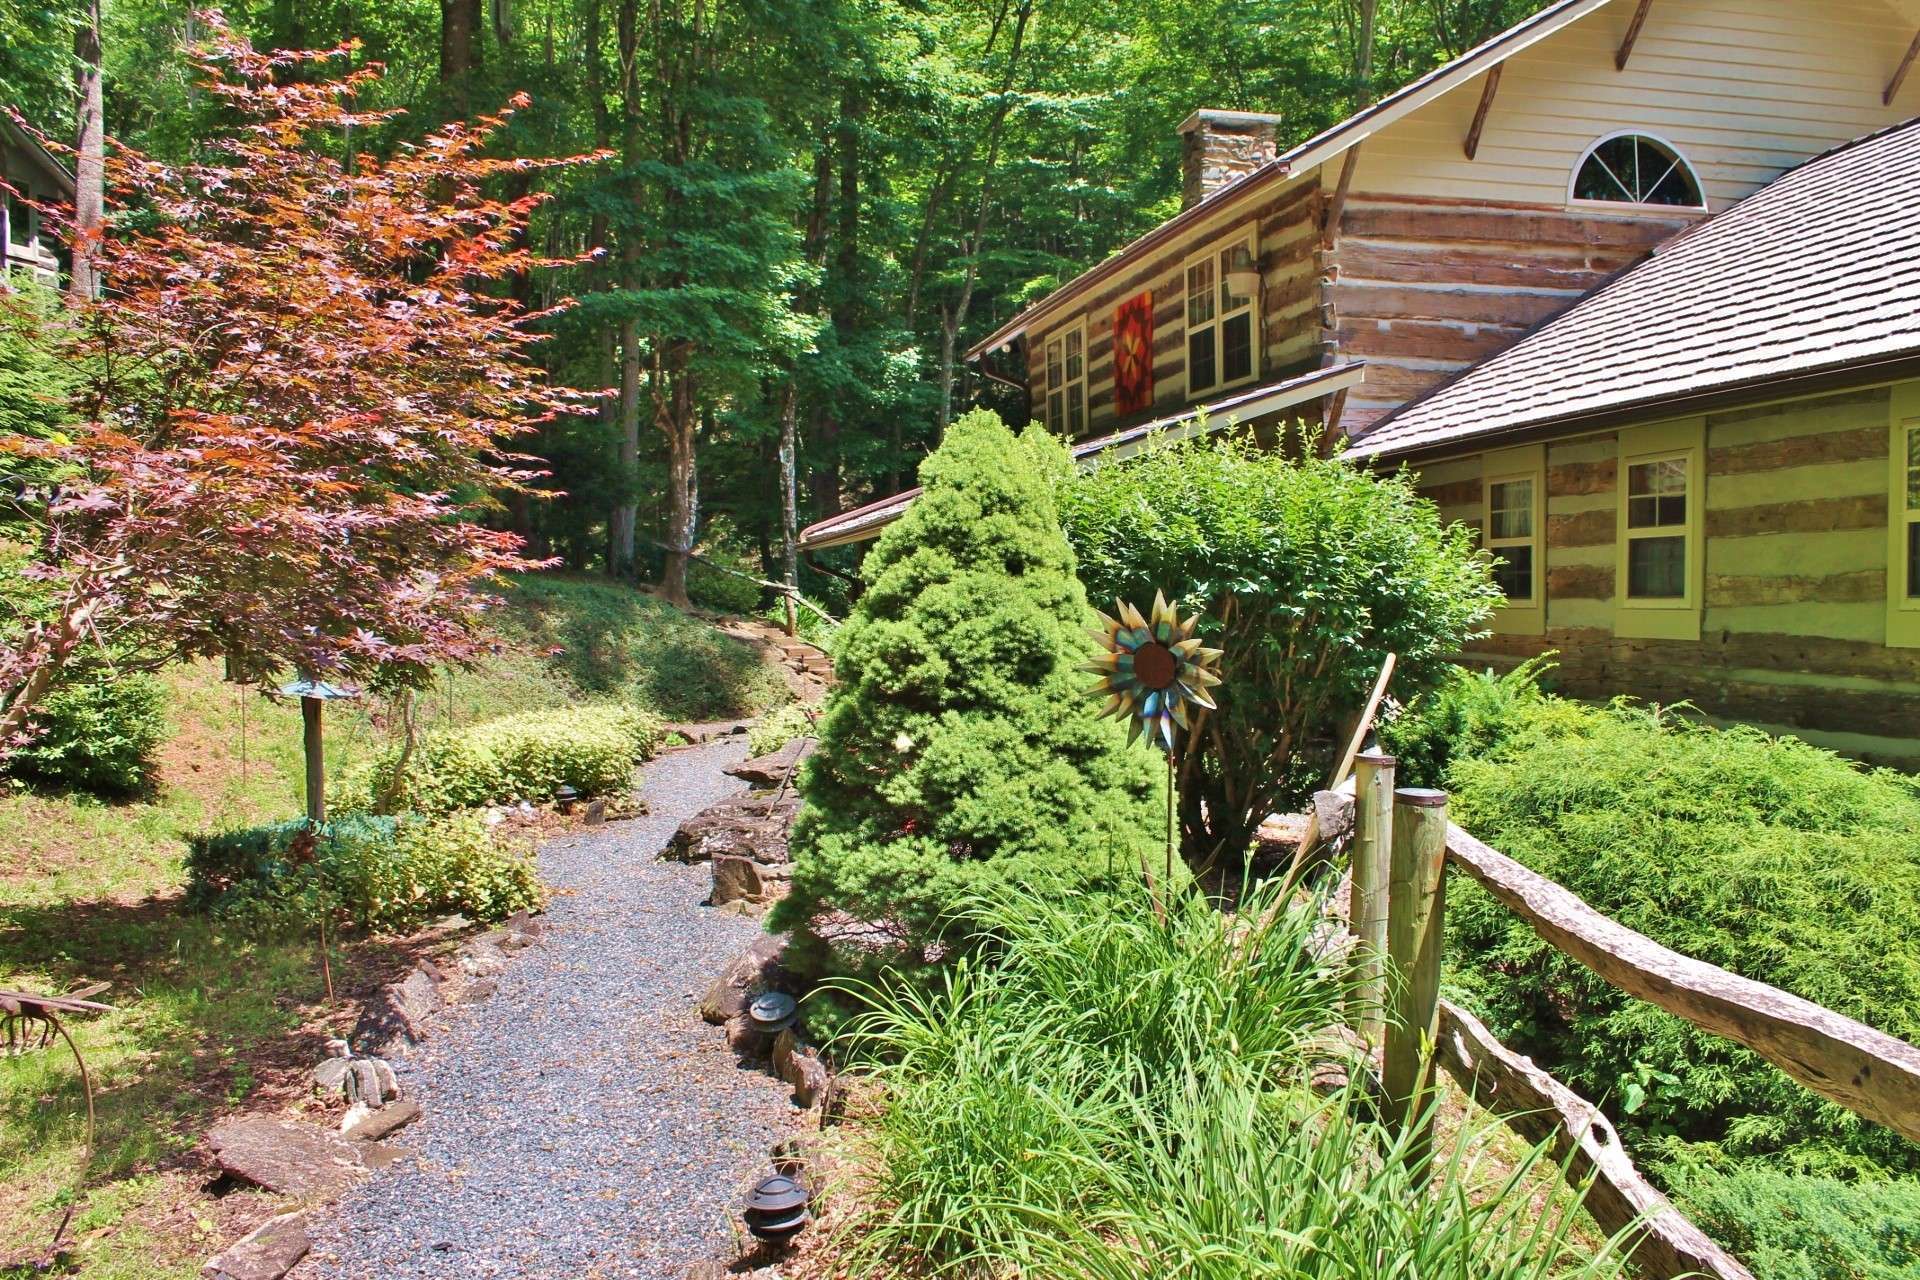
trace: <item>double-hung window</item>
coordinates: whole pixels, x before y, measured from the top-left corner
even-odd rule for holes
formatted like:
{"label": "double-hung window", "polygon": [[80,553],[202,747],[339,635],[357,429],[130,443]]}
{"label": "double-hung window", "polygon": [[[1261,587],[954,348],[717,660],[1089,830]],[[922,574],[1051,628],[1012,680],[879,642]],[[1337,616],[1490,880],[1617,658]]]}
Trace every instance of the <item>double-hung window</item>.
{"label": "double-hung window", "polygon": [[1084,319],[1051,333],[1045,344],[1046,393],[1045,422],[1050,432],[1075,440],[1085,434],[1087,425],[1085,328]]}
{"label": "double-hung window", "polygon": [[1674,639],[1699,639],[1705,561],[1702,524],[1703,490],[1704,420],[1698,418],[1622,430],[1620,438],[1616,633],[1629,636]]}
{"label": "double-hung window", "polygon": [[1904,552],[1903,595],[1908,607],[1920,607],[1920,422],[1902,423],[1903,449],[1899,457],[1901,473],[1901,500],[1898,510],[1899,523],[1898,540]]}
{"label": "double-hung window", "polygon": [[1188,259],[1185,265],[1186,311],[1187,387],[1189,396],[1250,381],[1257,371],[1259,273],[1255,233],[1252,227]]}
{"label": "double-hung window", "polygon": [[1544,631],[1545,595],[1543,542],[1544,510],[1544,446],[1534,445],[1490,453],[1482,458],[1484,517],[1482,546],[1492,559],[1494,579],[1505,598],[1492,620],[1495,632],[1513,634],[1539,634]]}

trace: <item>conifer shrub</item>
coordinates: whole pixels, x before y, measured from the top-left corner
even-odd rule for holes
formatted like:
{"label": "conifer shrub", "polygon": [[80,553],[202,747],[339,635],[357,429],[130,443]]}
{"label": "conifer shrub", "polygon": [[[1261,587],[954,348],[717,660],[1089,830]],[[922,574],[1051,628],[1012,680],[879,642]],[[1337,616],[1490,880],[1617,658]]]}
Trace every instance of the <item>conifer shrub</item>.
{"label": "conifer shrub", "polygon": [[1754,1163],[1726,1172],[1689,1171],[1676,1177],[1676,1202],[1689,1218],[1748,1265],[1758,1280],[1911,1280],[1920,1275],[1920,1180],[1845,1182],[1829,1177],[1791,1173]]}
{"label": "conifer shrub", "polygon": [[[343,812],[373,809],[390,797],[400,808],[435,814],[512,801],[544,802],[555,797],[564,785],[583,797],[621,793],[630,783],[635,760],[651,756],[664,738],[664,724],[656,717],[628,706],[587,706],[528,712],[425,735],[409,755],[400,744],[392,744],[343,783],[338,805]],[[404,763],[405,774],[396,787],[394,773]]]}
{"label": "conifer shrub", "polygon": [[[954,912],[959,903],[1021,880],[1067,895],[1137,872],[1143,855],[1159,867],[1164,828],[1161,759],[1142,748],[1128,749],[1120,725],[1099,719],[1078,666],[1093,651],[1092,616],[1058,521],[1049,478],[1061,463],[1059,446],[1017,439],[995,415],[982,411],[963,416],[919,470],[924,493],[879,540],[864,564],[868,587],[835,639],[837,680],[819,725],[820,746],[803,773],[804,808],[793,833],[794,893],[777,907],[770,927],[795,930],[795,962],[819,972],[890,963],[911,970],[956,945]],[[860,944],[835,945],[857,933]]]}
{"label": "conifer shrub", "polygon": [[1363,703],[1388,653],[1399,655],[1392,690],[1403,700],[1436,683],[1447,669],[1446,659],[1478,632],[1498,592],[1465,527],[1445,524],[1404,476],[1378,477],[1336,458],[1322,458],[1305,438],[1285,451],[1264,451],[1238,440],[1176,444],[1064,482],[1060,509],[1089,595],[1103,609],[1119,598],[1143,606],[1161,589],[1186,612],[1198,611],[1206,644],[1225,650],[1204,752],[1183,769],[1182,822],[1190,854],[1238,857],[1268,813],[1297,806],[1327,776],[1345,726]]}
{"label": "conifer shrub", "polygon": [[5,757],[5,771],[9,775],[41,790],[80,791],[110,800],[134,795],[146,785],[154,764],[154,755],[166,733],[166,693],[158,680],[149,674],[115,675],[98,669],[69,674],[33,713],[34,737]]}
{"label": "conifer shrub", "polygon": [[[1608,916],[1685,954],[1787,990],[1913,1043],[1920,1037],[1920,782],[1904,774],[1868,769],[1792,738],[1771,738],[1752,728],[1712,729],[1675,712],[1538,697],[1483,755],[1455,755],[1444,775],[1456,822],[1571,891]],[[1759,1055],[1622,993],[1555,949],[1472,882],[1456,875],[1448,900],[1449,976],[1507,1042],[1606,1107],[1640,1152],[1661,1148],[1768,1161],[1784,1170],[1851,1178],[1920,1171],[1920,1148],[1797,1085]]]}

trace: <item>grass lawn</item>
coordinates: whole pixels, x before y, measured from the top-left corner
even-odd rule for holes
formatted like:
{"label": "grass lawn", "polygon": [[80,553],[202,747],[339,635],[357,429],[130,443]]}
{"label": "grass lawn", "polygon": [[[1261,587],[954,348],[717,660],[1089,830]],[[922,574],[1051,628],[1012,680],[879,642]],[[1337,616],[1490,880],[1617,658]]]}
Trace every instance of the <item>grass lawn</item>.
{"label": "grass lawn", "polygon": [[[272,1204],[261,1192],[209,1195],[212,1166],[195,1150],[214,1117],[245,1105],[283,1105],[299,1096],[325,1037],[351,1027],[355,997],[404,972],[411,952],[400,939],[349,939],[335,949],[334,966],[342,1007],[326,1008],[312,938],[245,938],[178,909],[185,840],[192,833],[285,819],[303,808],[299,708],[227,685],[209,662],[167,671],[170,730],[149,796],[114,804],[79,797],[0,793],[0,986],[59,993],[104,980],[115,1013],[70,1024],[94,1074],[98,1112],[97,1151],[74,1229],[79,1274],[96,1278],[194,1276],[207,1256],[265,1216]],[[594,580],[542,577],[508,587],[495,623],[504,644],[474,670],[446,672],[422,704],[424,728],[461,724],[578,701],[631,698],[676,719],[714,719],[755,714],[786,696],[780,673],[749,646],[642,594]],[[81,1159],[84,1105],[72,1059],[61,1048],[0,1060],[0,1277],[9,1261],[37,1255],[58,1221]],[[385,742],[388,730],[374,705],[335,703],[328,712],[329,769],[338,773]]]}

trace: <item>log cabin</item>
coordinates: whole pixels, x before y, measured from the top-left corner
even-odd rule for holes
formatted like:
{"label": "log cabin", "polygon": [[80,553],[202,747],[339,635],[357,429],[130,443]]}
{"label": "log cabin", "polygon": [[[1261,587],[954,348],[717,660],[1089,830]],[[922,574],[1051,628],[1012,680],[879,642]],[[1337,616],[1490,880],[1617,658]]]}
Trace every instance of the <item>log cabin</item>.
{"label": "log cabin", "polygon": [[46,284],[57,285],[62,266],[53,237],[43,235],[35,203],[71,205],[75,193],[74,177],[71,172],[27,131],[17,126],[0,107],[0,289],[11,274],[24,271]]}
{"label": "log cabin", "polygon": [[[1565,692],[1675,701],[1876,759],[1920,766],[1920,121],[1920,0],[1560,0],[1328,130],[1283,150],[1276,116],[1202,109],[1182,123],[1184,204],[1177,215],[1007,320],[966,354],[992,374],[1026,387],[1032,417],[1069,439],[1083,466],[1198,431],[1237,427],[1267,438],[1285,420],[1316,423],[1368,466],[1411,469],[1444,514],[1478,529],[1507,601],[1464,659],[1497,666],[1555,649]],[[868,539],[906,507],[912,491],[819,522],[801,535],[808,550]]]}

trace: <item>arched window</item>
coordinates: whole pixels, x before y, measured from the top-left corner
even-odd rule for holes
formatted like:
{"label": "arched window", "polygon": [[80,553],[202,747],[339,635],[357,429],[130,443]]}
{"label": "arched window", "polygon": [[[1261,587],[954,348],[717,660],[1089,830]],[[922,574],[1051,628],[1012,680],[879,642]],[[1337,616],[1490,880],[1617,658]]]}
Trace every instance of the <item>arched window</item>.
{"label": "arched window", "polygon": [[1647,135],[1624,133],[1603,138],[1585,153],[1575,171],[1570,195],[1576,200],[1703,208],[1705,203],[1696,177],[1684,158],[1670,145]]}

